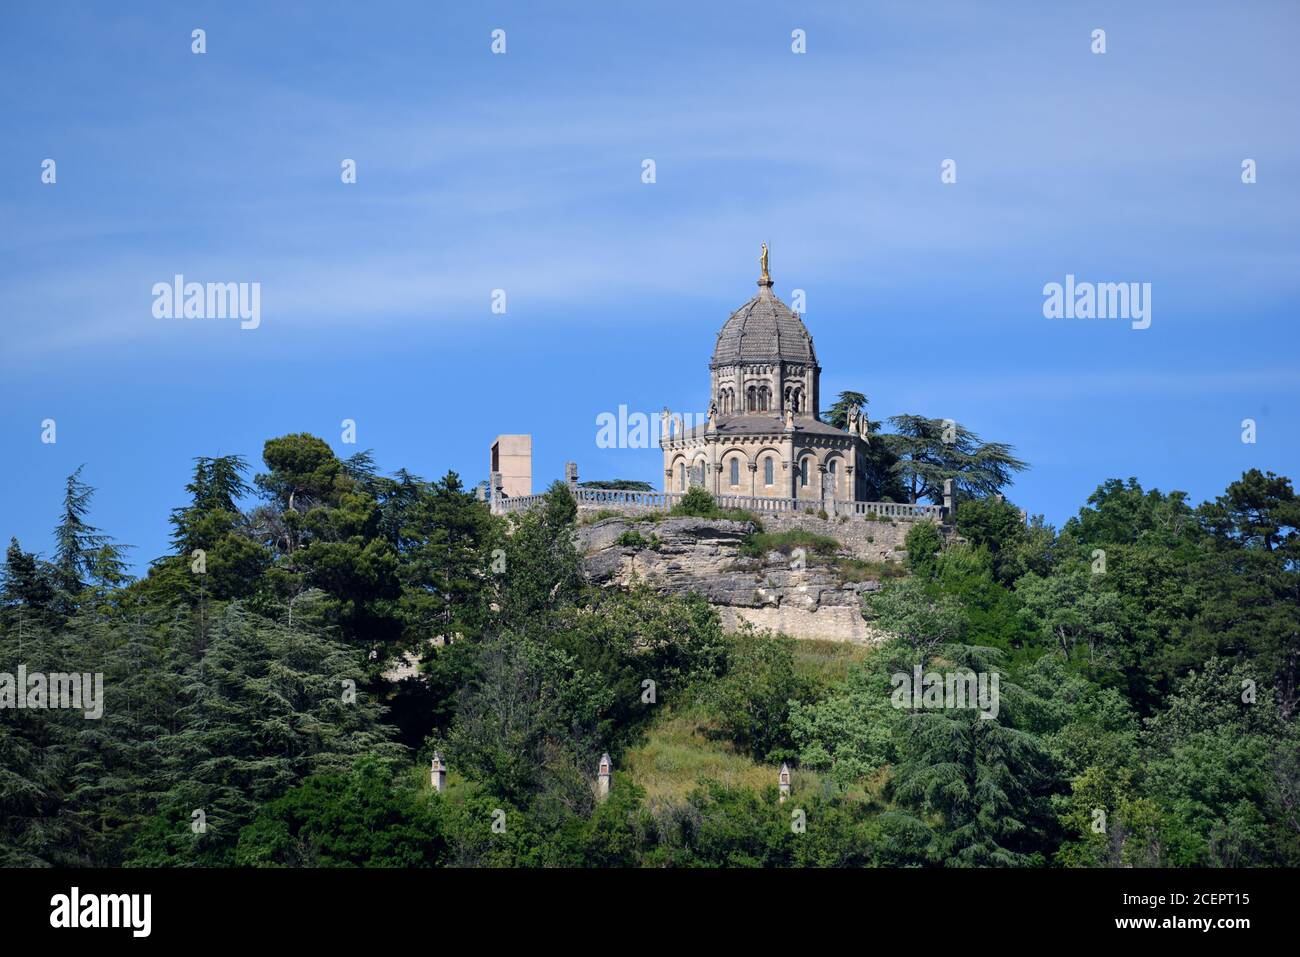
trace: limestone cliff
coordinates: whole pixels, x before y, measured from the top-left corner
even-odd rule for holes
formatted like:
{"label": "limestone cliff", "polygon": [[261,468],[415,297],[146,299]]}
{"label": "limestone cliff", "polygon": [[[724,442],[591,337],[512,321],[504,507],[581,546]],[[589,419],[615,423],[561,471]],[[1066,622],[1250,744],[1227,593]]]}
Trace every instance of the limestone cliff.
{"label": "limestone cliff", "polygon": [[[640,522],[624,517],[611,517],[578,527],[577,536],[587,575],[593,582],[609,587],[626,587],[638,580],[669,594],[699,593],[720,611],[724,628],[735,629],[742,620],[796,637],[865,643],[879,639],[861,615],[861,594],[880,588],[878,580],[850,581],[837,561],[814,557],[802,562],[776,550],[759,557],[746,557],[741,548],[755,528],[751,522],[695,518],[667,518],[657,522]],[[861,557],[853,547],[843,547],[841,558]]]}

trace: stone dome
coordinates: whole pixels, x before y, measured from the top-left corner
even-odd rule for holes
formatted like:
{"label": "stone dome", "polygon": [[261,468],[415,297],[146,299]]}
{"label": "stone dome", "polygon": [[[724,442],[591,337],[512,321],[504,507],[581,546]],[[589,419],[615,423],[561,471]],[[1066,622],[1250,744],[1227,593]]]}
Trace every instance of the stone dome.
{"label": "stone dome", "polygon": [[784,362],[816,365],[816,359],[811,335],[798,315],[772,293],[772,280],[766,278],[758,280],[759,293],[734,312],[719,331],[710,368],[736,365]]}

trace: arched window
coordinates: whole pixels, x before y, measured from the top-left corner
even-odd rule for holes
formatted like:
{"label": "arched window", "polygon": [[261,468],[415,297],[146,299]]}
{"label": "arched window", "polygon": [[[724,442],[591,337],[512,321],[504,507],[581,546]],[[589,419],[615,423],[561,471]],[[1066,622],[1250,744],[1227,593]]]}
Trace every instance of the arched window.
{"label": "arched window", "polygon": [[800,463],[800,482],[801,486],[806,487],[809,483],[809,458],[803,458]]}
{"label": "arched window", "polygon": [[769,410],[770,398],[770,389],[764,386],[759,388],[759,411],[765,412]]}
{"label": "arched window", "polygon": [[833,479],[832,486],[837,496],[839,492],[838,459],[832,458],[828,465],[828,471]]}
{"label": "arched window", "polygon": [[747,390],[747,402],[746,411],[752,412],[757,410],[757,391],[754,386],[750,386]]}
{"label": "arched window", "polygon": [[797,413],[801,412],[801,389],[795,388],[792,393],[791,406],[793,412]]}
{"label": "arched window", "polygon": [[686,491],[686,466],[684,462],[679,464],[678,469],[678,477],[679,491]]}
{"label": "arched window", "polygon": [[764,461],[764,481],[766,486],[770,486],[774,484],[774,461],[771,457],[767,457]]}
{"label": "arched window", "polygon": [[733,457],[730,462],[730,486],[739,486],[740,482],[739,462],[738,458]]}

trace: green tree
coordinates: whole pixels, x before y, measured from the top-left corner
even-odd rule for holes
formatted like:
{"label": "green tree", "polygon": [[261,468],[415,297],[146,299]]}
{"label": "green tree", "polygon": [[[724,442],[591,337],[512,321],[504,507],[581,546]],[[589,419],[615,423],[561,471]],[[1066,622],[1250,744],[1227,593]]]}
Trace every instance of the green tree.
{"label": "green tree", "polygon": [[[420,494],[409,509],[401,533],[402,552],[403,614],[407,630],[419,643],[434,638],[475,638],[481,633],[487,611],[485,581],[492,572],[490,547],[500,545],[500,538],[486,505],[464,490],[456,473],[451,472]],[[504,559],[506,553],[502,549],[497,556]]]}
{"label": "green tree", "polygon": [[262,806],[253,821],[241,830],[235,856],[236,866],[347,867],[425,867],[437,864],[446,850],[436,809],[413,790],[395,783],[393,771],[374,759],[362,758],[350,772],[312,775],[278,798]]}
{"label": "green tree", "polygon": [[932,578],[937,569],[938,557],[944,546],[944,539],[935,522],[917,522],[909,529],[904,541],[909,569],[916,575],[923,578]]}
{"label": "green tree", "polygon": [[1028,468],[1027,464],[1012,455],[1012,446],[1002,443],[984,442],[972,431],[950,420],[928,418],[911,414],[890,417],[889,421],[896,431],[882,437],[887,448],[896,456],[895,473],[906,489],[911,502],[928,499],[936,503],[942,503],[944,481],[953,479],[960,493],[978,496],[990,496],[999,493],[1011,482],[1014,474]]}
{"label": "green tree", "polygon": [[[157,742],[157,814],[144,826],[129,859],[134,864],[153,866],[187,864],[230,865],[241,828],[251,822],[260,806],[280,796],[310,774],[346,771],[360,754],[395,760],[401,753],[379,725],[380,703],[361,686],[365,671],[362,654],[306,625],[318,596],[309,596],[294,628],[250,615],[236,605],[228,605],[215,620],[207,643],[194,648],[184,667],[174,731]],[[202,810],[207,829],[196,833],[191,827],[193,810]]]}
{"label": "green tree", "polygon": [[[1004,679],[1000,685],[1000,712],[990,719],[972,710],[917,711],[909,715],[899,746],[901,756],[889,789],[894,800],[921,815],[939,815],[943,826],[934,829],[932,858],[949,866],[1028,866],[1041,864],[1045,834],[1049,821],[1046,794],[1051,781],[1050,760],[1036,736],[1014,726],[1020,690]],[[977,658],[968,658],[959,664],[974,666],[985,664]]]}
{"label": "green tree", "polygon": [[[822,418],[837,429],[846,430],[849,422],[850,414],[864,414],[869,400],[864,394],[852,391],[842,391],[830,409],[822,412]],[[880,423],[872,423],[873,426]]]}
{"label": "green tree", "polygon": [[78,467],[66,480],[61,516],[55,531],[55,559],[53,563],[65,610],[69,610],[83,590],[93,584],[102,590],[115,587],[127,581],[122,547],[113,543],[111,538],[86,521],[95,490],[80,479],[84,465]]}
{"label": "green tree", "polygon": [[4,565],[0,570],[0,607],[34,619],[50,614],[56,595],[53,570],[33,553],[25,552],[16,538],[11,538]]}
{"label": "green tree", "polygon": [[761,634],[746,630],[734,636],[728,655],[728,670],[723,678],[709,686],[706,699],[718,717],[721,729],[738,747],[749,753],[759,762],[776,761],[796,757],[789,724],[792,703],[811,694],[811,688],[796,672],[794,664],[794,640],[784,636]]}

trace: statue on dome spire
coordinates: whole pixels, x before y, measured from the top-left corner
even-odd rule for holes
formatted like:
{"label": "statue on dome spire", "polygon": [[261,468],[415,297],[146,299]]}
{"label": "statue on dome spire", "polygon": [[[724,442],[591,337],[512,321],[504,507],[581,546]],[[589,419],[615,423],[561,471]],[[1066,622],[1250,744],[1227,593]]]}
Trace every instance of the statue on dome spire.
{"label": "statue on dome spire", "polygon": [[769,272],[769,251],[766,243],[761,243],[761,253],[759,258],[761,270],[760,283],[770,284],[771,280]]}

